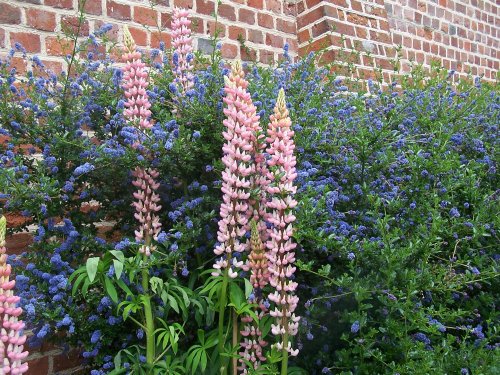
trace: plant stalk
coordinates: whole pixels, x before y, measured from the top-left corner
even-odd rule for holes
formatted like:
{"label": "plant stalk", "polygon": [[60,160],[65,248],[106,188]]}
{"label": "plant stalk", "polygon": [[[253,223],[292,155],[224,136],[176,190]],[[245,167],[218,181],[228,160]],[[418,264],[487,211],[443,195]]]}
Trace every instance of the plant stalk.
{"label": "plant stalk", "polygon": [[[145,297],[144,306],[145,323],[146,331],[146,363],[151,366],[155,365],[154,364],[156,355],[155,350],[155,336],[154,334],[155,330],[153,314],[151,301],[151,297],[149,294],[149,270],[146,268],[142,268],[142,284],[144,296]],[[149,246],[151,240],[148,235],[145,240],[147,246]],[[147,255],[145,253],[143,256],[143,262],[146,263],[148,259]]]}
{"label": "plant stalk", "polygon": [[[239,346],[239,338],[238,321],[238,317],[235,310],[233,310],[232,313],[232,321],[233,319],[232,326],[232,334],[233,332],[232,338],[232,342],[233,348],[237,346]],[[234,356],[232,360],[233,367],[232,371],[233,375],[237,375],[237,369],[238,359]]]}
{"label": "plant stalk", "polygon": [[223,353],[225,345],[224,338],[224,315],[227,302],[227,292],[228,280],[229,276],[228,273],[229,271],[227,267],[224,272],[223,278],[223,282],[221,291],[219,311],[218,337],[218,347],[219,355],[221,359],[221,365],[220,374],[227,374],[227,366],[222,364],[223,358],[220,353]]}

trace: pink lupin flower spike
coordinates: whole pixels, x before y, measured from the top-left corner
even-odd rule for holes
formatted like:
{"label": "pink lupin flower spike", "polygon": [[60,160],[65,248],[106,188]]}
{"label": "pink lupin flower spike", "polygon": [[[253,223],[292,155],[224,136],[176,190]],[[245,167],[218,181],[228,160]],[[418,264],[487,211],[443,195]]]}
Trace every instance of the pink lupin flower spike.
{"label": "pink lupin flower spike", "polygon": [[181,97],[194,86],[193,79],[194,77],[192,73],[193,65],[193,50],[191,33],[192,33],[190,26],[191,25],[190,14],[187,9],[174,7],[171,26],[172,32],[172,43],[174,50],[173,72],[175,77],[175,81],[179,89]]}
{"label": "pink lupin flower spike", "polygon": [[251,183],[250,178],[252,171],[252,155],[253,147],[252,140],[253,134],[251,125],[255,117],[255,107],[248,102],[249,95],[245,87],[238,85],[242,72],[241,62],[237,61],[232,67],[229,77],[225,77],[225,96],[224,101],[228,107],[223,110],[225,115],[223,136],[226,142],[223,146],[224,155],[222,159],[225,169],[222,174],[222,182],[223,201],[221,205],[218,235],[218,244],[213,252],[221,257],[214,265],[215,270],[214,275],[220,275],[222,270],[227,269],[230,277],[234,279],[237,275],[233,268],[239,268],[244,264],[231,257],[234,252],[243,252],[247,247],[247,243],[241,239],[248,232],[248,214]]}
{"label": "pink lupin flower spike", "polygon": [[155,181],[159,174],[156,170],[149,169],[138,168],[132,173],[136,179],[132,184],[139,189],[134,194],[136,201],[132,204],[136,210],[135,217],[140,224],[139,229],[135,231],[135,237],[137,242],[142,243],[139,251],[147,256],[151,256],[151,252],[155,250],[155,246],[151,244],[151,238],[156,241],[161,229],[161,224],[157,213],[161,208],[159,204],[160,198],[156,191],[159,187],[159,183]]}
{"label": "pink lupin flower spike", "polygon": [[256,310],[257,322],[250,316],[241,317],[244,325],[241,332],[242,338],[241,346],[243,351],[239,353],[241,356],[239,369],[243,375],[248,373],[248,366],[247,362],[250,362],[251,368],[257,370],[266,359],[263,352],[263,348],[268,344],[263,339],[259,323],[267,311],[262,299],[262,288],[266,287],[269,276],[268,267],[268,262],[265,252],[265,247],[262,241],[256,221],[252,219],[251,224],[251,230],[250,251],[247,264],[251,271],[250,281],[255,290],[251,301],[258,305]]}
{"label": "pink lupin flower spike", "polygon": [[126,25],[123,30],[124,34],[124,42],[126,50],[122,57],[126,63],[123,69],[123,78],[124,82],[123,86],[126,98],[124,114],[128,121],[138,125],[143,129],[150,129],[152,125],[149,120],[151,113],[150,108],[151,106],[146,89],[148,85],[148,72],[145,63],[143,62],[141,53],[137,51],[135,43]]}
{"label": "pink lupin flower spike", "polygon": [[295,146],[293,140],[294,133],[291,129],[291,122],[285,100],[285,94],[282,88],[279,93],[274,112],[270,117],[267,141],[269,145],[267,151],[269,155],[268,165],[269,171],[268,176],[272,183],[267,187],[268,199],[266,203],[269,213],[268,220],[271,226],[267,243],[270,276],[269,281],[274,290],[269,296],[269,300],[274,302],[274,309],[269,312],[276,320],[271,329],[273,334],[282,338],[274,346],[279,350],[286,350],[293,356],[298,355],[298,349],[292,349],[289,337],[297,334],[299,317],[294,314],[299,298],[293,294],[298,284],[291,279],[296,269],[293,265],[295,261],[295,255],[294,250],[296,245],[292,240],[293,230],[292,223],[296,220],[292,212],[298,203],[293,197],[296,191],[293,182],[297,175],[295,167],[296,161],[294,154]]}
{"label": "pink lupin flower spike", "polygon": [[2,322],[2,326],[0,330],[0,374],[11,374],[16,375],[25,373],[28,369],[28,364],[24,361],[30,352],[24,350],[24,345],[26,341],[26,336],[23,332],[25,325],[19,318],[23,311],[21,307],[16,307],[21,298],[14,295],[15,280],[9,280],[11,273],[11,267],[7,262],[7,257],[5,245],[6,227],[6,219],[0,212],[0,317]]}

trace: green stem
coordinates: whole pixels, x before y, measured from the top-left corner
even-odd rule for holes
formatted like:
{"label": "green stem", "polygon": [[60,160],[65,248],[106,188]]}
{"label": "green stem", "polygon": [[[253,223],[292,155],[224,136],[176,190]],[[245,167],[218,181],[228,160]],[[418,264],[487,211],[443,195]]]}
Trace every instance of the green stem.
{"label": "green stem", "polygon": [[288,358],[289,354],[287,349],[288,347],[288,340],[289,340],[288,336],[288,332],[286,332],[283,336],[283,343],[282,358],[281,375],[287,375],[288,373]]}
{"label": "green stem", "polygon": [[[233,348],[239,345],[239,338],[238,321],[238,317],[235,310],[232,311],[232,315],[233,323],[232,321],[233,327],[233,333],[232,342]],[[236,356],[234,356],[232,361],[233,367],[232,371],[233,375],[237,375],[237,368],[238,360]]]}
{"label": "green stem", "polygon": [[220,353],[223,353],[225,345],[224,334],[224,315],[227,302],[227,298],[228,274],[228,268],[226,268],[224,272],[223,278],[223,282],[221,291],[219,311],[218,337],[218,347],[219,355],[221,359],[221,369],[220,374],[227,374],[227,366],[222,364],[223,358]]}
{"label": "green stem", "polygon": [[[144,306],[145,323],[146,331],[146,363],[152,366],[154,364],[156,355],[155,350],[155,336],[154,334],[155,330],[151,299],[149,295],[149,268],[142,268],[142,283],[143,291],[145,299]],[[143,261],[146,262],[148,258],[146,254],[144,255]],[[146,242],[150,242],[150,239],[146,238]]]}

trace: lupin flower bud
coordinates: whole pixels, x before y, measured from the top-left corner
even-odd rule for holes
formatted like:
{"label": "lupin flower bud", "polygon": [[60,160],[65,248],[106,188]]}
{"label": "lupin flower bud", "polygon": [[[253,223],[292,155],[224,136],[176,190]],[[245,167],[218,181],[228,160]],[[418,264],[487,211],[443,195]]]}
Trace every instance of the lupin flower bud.
{"label": "lupin flower bud", "polygon": [[174,7],[171,26],[172,32],[172,44],[174,48],[173,69],[176,84],[182,96],[193,87],[193,79],[194,77],[192,73],[193,65],[193,50],[191,32],[192,32],[190,27],[191,23],[189,11],[187,9]]}
{"label": "lupin flower bud", "polygon": [[242,321],[245,328],[241,331],[242,339],[241,346],[243,350],[240,354],[241,356],[239,369],[243,375],[248,373],[247,362],[251,362],[251,368],[255,369],[259,369],[260,365],[266,359],[263,353],[263,348],[268,344],[263,340],[259,322],[265,314],[267,310],[262,300],[262,288],[267,284],[268,276],[268,264],[265,252],[265,247],[262,241],[256,221],[252,219],[251,224],[251,231],[250,252],[247,264],[251,270],[250,281],[254,288],[254,292],[251,298],[251,302],[255,302],[258,306],[256,309],[257,322],[251,316],[243,316]]}
{"label": "lupin flower bud", "polygon": [[269,170],[268,177],[272,182],[267,187],[268,199],[266,203],[269,213],[268,220],[271,226],[267,243],[270,276],[269,281],[274,290],[269,296],[269,300],[274,302],[274,309],[270,311],[270,315],[276,318],[276,323],[272,325],[272,333],[277,336],[281,336],[281,341],[274,345],[278,350],[286,350],[293,356],[297,355],[298,351],[291,348],[289,337],[297,334],[299,317],[294,314],[299,298],[293,294],[298,284],[291,279],[296,269],[293,265],[295,261],[295,255],[294,251],[296,244],[292,242],[293,229],[292,224],[295,220],[292,210],[296,207],[297,203],[292,196],[297,192],[293,182],[297,175],[295,167],[296,161],[294,154],[293,130],[291,130],[291,122],[285,100],[284,90],[280,89],[274,112],[270,117],[267,141],[269,145],[267,151],[269,155],[268,166]]}
{"label": "lupin flower bud", "polygon": [[148,256],[156,249],[151,243],[151,239],[157,240],[157,237],[161,230],[161,224],[157,212],[162,208],[158,204],[160,198],[156,191],[160,184],[155,180],[159,174],[156,170],[148,169],[136,168],[133,174],[136,179],[132,184],[139,189],[133,196],[138,200],[132,204],[136,208],[135,218],[139,221],[140,225],[139,229],[135,231],[135,237],[137,242],[142,242],[143,244],[140,248],[140,252]]}
{"label": "lupin flower bud", "polygon": [[150,129],[152,125],[149,120],[151,113],[150,108],[151,106],[146,89],[148,85],[148,74],[145,63],[143,62],[141,53],[137,51],[135,43],[126,25],[123,30],[124,34],[124,42],[126,50],[122,57],[126,64],[123,69],[123,73],[125,96],[127,100],[125,104],[124,116],[131,122],[143,129]]}
{"label": "lupin flower bud", "polygon": [[252,165],[253,137],[252,124],[255,120],[255,108],[251,102],[250,94],[246,90],[246,85],[242,85],[241,78],[243,73],[241,64],[238,60],[232,67],[229,77],[225,77],[225,96],[224,101],[228,107],[223,110],[225,115],[223,136],[226,142],[223,146],[224,155],[222,159],[225,169],[222,174],[222,182],[223,201],[221,205],[218,235],[218,244],[213,252],[222,258],[215,263],[214,267],[216,271],[214,275],[220,274],[222,270],[228,268],[229,275],[234,278],[238,275],[231,267],[242,267],[242,262],[231,261],[232,254],[236,252],[243,252],[247,247],[247,243],[241,240],[248,230],[248,214],[251,183],[250,176],[253,170]]}
{"label": "lupin flower bud", "polygon": [[25,325],[19,318],[23,311],[21,307],[17,307],[21,298],[14,295],[15,280],[10,280],[11,271],[11,267],[7,262],[7,257],[5,245],[6,227],[6,219],[0,212],[0,314],[2,325],[0,332],[0,374],[11,374],[16,375],[25,373],[28,369],[28,364],[24,362],[29,353],[23,349],[26,341],[26,336],[23,332]]}

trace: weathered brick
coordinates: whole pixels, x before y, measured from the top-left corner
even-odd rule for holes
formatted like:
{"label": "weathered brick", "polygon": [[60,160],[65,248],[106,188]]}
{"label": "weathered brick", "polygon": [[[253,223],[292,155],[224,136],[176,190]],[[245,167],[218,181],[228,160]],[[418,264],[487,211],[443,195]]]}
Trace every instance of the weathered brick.
{"label": "weathered brick", "polygon": [[113,18],[120,20],[131,20],[131,7],[128,5],[108,0],[107,3],[107,15]]}
{"label": "weathered brick", "polygon": [[262,44],[264,43],[264,39],[263,34],[261,31],[255,30],[248,30],[248,36],[247,38],[250,42],[258,44]]}
{"label": "weathered brick", "polygon": [[220,4],[218,10],[219,15],[223,18],[225,18],[231,21],[236,21],[236,16],[235,9],[233,6],[223,3],[225,4]]}
{"label": "weathered brick", "polygon": [[143,7],[134,7],[134,21],[142,25],[155,26],[157,26],[158,19],[158,14],[154,9]]}
{"label": "weathered brick", "polygon": [[16,42],[21,44],[28,52],[37,53],[41,53],[41,45],[40,36],[36,34],[29,32],[10,32],[10,39],[12,47]]}
{"label": "weathered brick", "polygon": [[142,29],[141,29],[134,27],[129,27],[129,30],[136,44],[140,46],[144,46],[144,47],[148,46],[148,32]]}
{"label": "weathered brick", "polygon": [[151,33],[151,46],[154,48],[159,48],[160,44],[161,41],[165,44],[166,48],[170,48],[171,46],[171,34],[167,32],[162,32],[161,34],[157,31]]}
{"label": "weathered brick", "polygon": [[100,1],[86,1],[84,7],[84,9],[85,13],[95,15],[101,15],[103,10],[102,7],[102,2]]}
{"label": "weathered brick", "polygon": [[46,5],[51,6],[55,8],[68,9],[73,9],[73,0],[45,0],[44,3]]}
{"label": "weathered brick", "polygon": [[230,39],[235,40],[240,40],[244,41],[246,38],[246,32],[244,28],[237,26],[229,26],[228,29],[228,35]]}
{"label": "weathered brick", "polygon": [[44,10],[35,8],[30,8],[26,10],[26,17],[28,26],[41,30],[48,31],[54,31],[56,28],[56,16],[54,12]]}
{"label": "weathered brick", "polygon": [[264,1],[262,0],[248,0],[247,4],[250,8],[251,7],[259,9],[263,9],[264,5]]}
{"label": "weathered brick", "polygon": [[265,28],[272,29],[274,28],[274,22],[273,17],[267,14],[262,13],[258,13],[258,22],[259,26],[261,26]]}
{"label": "weathered brick", "polygon": [[254,25],[256,20],[255,13],[254,11],[242,8],[240,8],[238,14],[238,19],[239,21],[250,25]]}
{"label": "weathered brick", "polygon": [[266,0],[266,9],[272,12],[277,14],[281,14],[282,12],[282,5],[283,1],[279,0]]}
{"label": "weathered brick", "polygon": [[284,42],[283,37],[268,33],[267,35],[266,33],[266,45],[278,48],[283,48],[284,44]]}
{"label": "weathered brick", "polygon": [[56,37],[47,37],[45,40],[45,48],[48,54],[52,56],[65,56],[71,53],[73,49],[73,42],[68,40]]}
{"label": "weathered brick", "polygon": [[21,12],[20,8],[14,5],[10,5],[8,4],[2,3],[2,9],[0,12],[0,24],[20,24],[21,22]]}
{"label": "weathered brick", "polygon": [[80,18],[75,16],[65,16],[61,18],[61,30],[65,32],[69,32],[75,34],[78,32],[80,36],[84,36],[89,35],[89,23],[87,19],[80,20]]}
{"label": "weathered brick", "polygon": [[236,58],[238,54],[238,48],[237,46],[232,44],[224,43],[222,46],[221,51],[222,57],[232,59]]}
{"label": "weathered brick", "polygon": [[214,1],[206,0],[196,0],[197,9],[196,7],[196,9],[199,14],[211,15],[214,13],[215,9],[215,5]]}
{"label": "weathered brick", "polygon": [[296,23],[294,22],[288,21],[281,18],[277,18],[276,22],[276,26],[277,30],[289,34],[295,34],[296,32]]}

